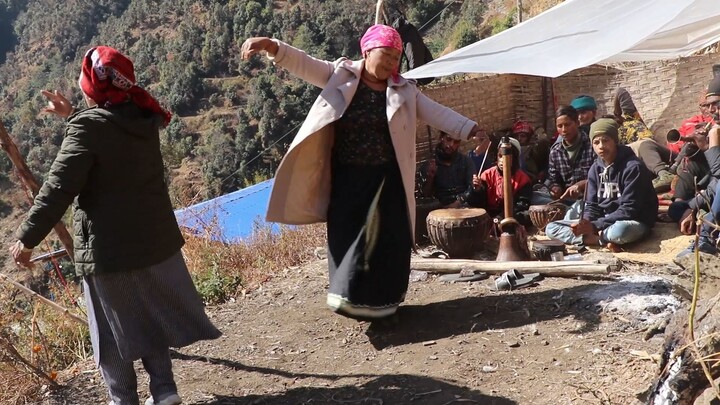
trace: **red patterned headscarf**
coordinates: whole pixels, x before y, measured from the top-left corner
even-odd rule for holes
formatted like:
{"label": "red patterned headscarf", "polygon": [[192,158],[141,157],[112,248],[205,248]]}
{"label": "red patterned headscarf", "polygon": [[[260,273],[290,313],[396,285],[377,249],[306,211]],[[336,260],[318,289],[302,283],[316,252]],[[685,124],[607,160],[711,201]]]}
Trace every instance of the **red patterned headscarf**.
{"label": "red patterned headscarf", "polygon": [[396,49],[401,52],[403,49],[401,36],[395,29],[389,26],[380,24],[377,24],[370,27],[363,36],[360,42],[361,51],[364,57],[366,52],[379,47],[387,47]]}
{"label": "red patterned headscarf", "polygon": [[87,51],[83,60],[79,84],[83,92],[101,106],[107,106],[124,102],[130,100],[142,109],[148,110],[163,116],[164,121],[163,126],[167,126],[172,115],[160,106],[157,100],[150,95],[147,91],[136,85],[133,63],[129,59],[113,48],[105,46],[98,46]]}
{"label": "red patterned headscarf", "polygon": [[515,134],[522,133],[531,134],[535,133],[533,128],[528,121],[518,120],[512,127],[512,133]]}

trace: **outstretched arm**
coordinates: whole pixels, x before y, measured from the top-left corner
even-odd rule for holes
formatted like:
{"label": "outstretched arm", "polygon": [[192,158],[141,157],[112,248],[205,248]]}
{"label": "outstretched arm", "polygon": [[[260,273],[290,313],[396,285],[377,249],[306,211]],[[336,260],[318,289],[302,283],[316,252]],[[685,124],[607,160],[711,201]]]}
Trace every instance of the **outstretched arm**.
{"label": "outstretched arm", "polygon": [[[241,55],[243,59],[248,59],[261,52],[266,52],[268,59],[287,70],[289,73],[318,87],[324,88],[327,82],[330,78],[335,68],[335,63],[318,59],[308,55],[304,51],[300,50],[278,40],[265,37],[254,37],[246,40],[241,47]],[[344,61],[344,58],[338,61]]]}
{"label": "outstretched arm", "polygon": [[432,126],[445,132],[455,139],[468,139],[473,136],[478,135],[478,142],[483,142],[488,136],[478,126],[476,122],[435,101],[418,91],[417,94],[417,110],[418,118]]}

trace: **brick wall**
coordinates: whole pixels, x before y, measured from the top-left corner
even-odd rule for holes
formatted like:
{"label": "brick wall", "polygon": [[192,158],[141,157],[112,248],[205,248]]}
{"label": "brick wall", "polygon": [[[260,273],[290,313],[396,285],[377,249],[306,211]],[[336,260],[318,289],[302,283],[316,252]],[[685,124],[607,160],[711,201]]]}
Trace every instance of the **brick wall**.
{"label": "brick wall", "polygon": [[[431,98],[478,122],[482,128],[490,131],[509,128],[517,117],[527,120],[535,127],[544,127],[550,133],[554,132],[554,108],[553,93],[558,104],[568,104],[576,95],[587,94],[597,99],[599,115],[612,113],[612,97],[617,87],[624,87],[630,92],[641,115],[659,139],[663,140],[668,130],[677,126],[685,119],[698,113],[698,96],[712,77],[712,65],[720,62],[720,54],[715,53],[678,60],[619,65],[614,67],[592,66],[576,70],[552,80],[534,76],[512,75],[490,75],[471,78],[448,84],[434,85],[423,88],[423,92]],[[418,161],[425,161],[429,155],[428,146],[428,131],[425,123],[419,121],[417,135]],[[437,141],[439,133],[431,129],[433,144]],[[462,147],[464,151],[473,146],[466,142]]]}
{"label": "brick wall", "polygon": [[[556,98],[559,104],[568,104],[576,95],[585,94],[593,96],[598,102],[598,115],[609,114],[613,111],[612,97],[617,87],[625,87],[630,93],[642,117],[659,139],[663,139],[668,130],[678,126],[685,119],[699,113],[697,106],[700,93],[712,77],[712,65],[720,62],[720,54],[709,54],[670,61],[650,62],[611,67],[593,66],[574,71],[553,80]],[[528,116],[539,117],[533,109],[519,107],[521,113],[527,112]],[[529,82],[536,82],[541,79],[528,77],[523,80]]]}
{"label": "brick wall", "polygon": [[[514,118],[514,107],[513,84],[517,78],[511,75],[488,75],[446,84],[423,88],[423,93],[432,99],[476,121],[483,128],[487,130],[496,130],[511,126]],[[417,161],[424,161],[430,156],[428,148],[428,125],[423,122],[418,122],[417,135]],[[435,145],[439,138],[439,131],[431,128],[432,145]],[[466,141],[460,147],[466,151],[472,147],[471,143]]]}

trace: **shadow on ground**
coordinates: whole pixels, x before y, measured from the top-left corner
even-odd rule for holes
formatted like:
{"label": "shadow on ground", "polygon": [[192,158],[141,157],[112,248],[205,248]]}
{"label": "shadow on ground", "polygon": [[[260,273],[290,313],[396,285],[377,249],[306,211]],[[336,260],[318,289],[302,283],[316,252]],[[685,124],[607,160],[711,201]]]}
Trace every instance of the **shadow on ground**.
{"label": "shadow on ground", "polygon": [[309,404],[327,405],[350,404],[373,405],[405,404],[420,405],[438,405],[462,403],[470,403],[488,405],[511,405],[517,402],[501,397],[484,394],[478,391],[455,385],[449,382],[415,375],[397,374],[399,375],[380,375],[361,385],[349,385],[337,387],[304,387],[291,389],[280,394],[268,395],[251,395],[243,397],[217,396],[212,400],[197,404],[216,405],[226,404],[257,405],[286,405]]}
{"label": "shadow on ground", "polygon": [[[607,284],[592,283],[565,289],[553,289],[534,292],[530,290],[517,290],[506,294],[470,297],[421,305],[404,305],[399,308],[396,320],[392,322],[384,321],[372,322],[365,333],[374,347],[379,350],[392,346],[397,346],[434,340],[495,329],[515,328],[557,318],[571,317],[580,322],[581,326],[574,333],[585,333],[596,329],[600,323],[602,309],[599,298],[591,298],[593,290],[606,287]],[[624,286],[646,287],[647,283],[626,282]],[[623,288],[612,298],[617,299],[623,296],[622,292],[630,288]],[[652,289],[644,289],[647,294],[653,293]]]}

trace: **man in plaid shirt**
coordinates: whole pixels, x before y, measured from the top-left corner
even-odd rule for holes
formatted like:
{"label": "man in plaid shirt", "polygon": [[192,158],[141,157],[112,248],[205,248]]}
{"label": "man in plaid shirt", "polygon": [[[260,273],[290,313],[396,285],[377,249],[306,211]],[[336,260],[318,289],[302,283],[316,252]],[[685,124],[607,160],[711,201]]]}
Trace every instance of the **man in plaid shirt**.
{"label": "man in plaid shirt", "polygon": [[559,134],[563,140],[556,143],[551,147],[549,161],[548,176],[545,183],[553,200],[560,199],[574,200],[582,197],[587,179],[588,171],[595,158],[590,141],[587,135],[579,131],[578,112],[572,106],[560,106],[556,114],[556,124]]}

